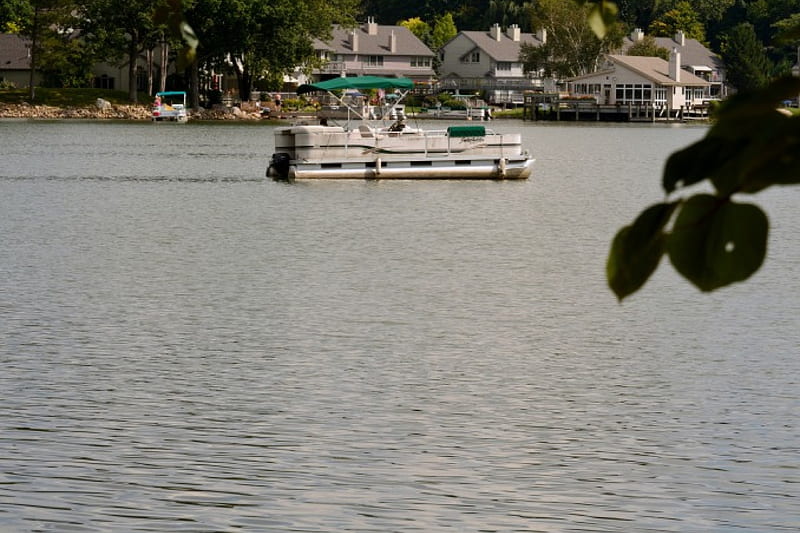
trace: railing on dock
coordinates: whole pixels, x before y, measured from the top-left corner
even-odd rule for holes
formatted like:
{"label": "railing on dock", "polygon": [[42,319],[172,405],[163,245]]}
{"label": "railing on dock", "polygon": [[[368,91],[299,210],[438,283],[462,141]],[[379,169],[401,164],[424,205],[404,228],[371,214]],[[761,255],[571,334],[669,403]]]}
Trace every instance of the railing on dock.
{"label": "railing on dock", "polygon": [[706,109],[695,109],[690,106],[682,106],[676,109],[671,109],[663,104],[654,104],[653,102],[639,103],[600,104],[593,100],[563,98],[553,94],[526,94],[523,109],[523,120],[551,120],[633,122],[677,121],[682,123],[689,118],[700,119],[709,117]]}

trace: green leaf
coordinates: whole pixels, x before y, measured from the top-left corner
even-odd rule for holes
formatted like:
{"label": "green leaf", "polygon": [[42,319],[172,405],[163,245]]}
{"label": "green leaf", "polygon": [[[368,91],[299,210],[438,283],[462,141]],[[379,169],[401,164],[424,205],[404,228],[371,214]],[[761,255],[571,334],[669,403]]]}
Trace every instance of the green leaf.
{"label": "green leaf", "polygon": [[[613,25],[616,21],[616,17],[618,10],[615,2],[604,0],[595,0],[589,2],[592,6],[587,17],[589,25],[592,30],[599,39],[603,39],[608,32],[609,27]],[[582,4],[587,2],[579,2]]]}
{"label": "green leaf", "polygon": [[779,79],[763,90],[736,95],[723,105],[717,116],[717,120],[705,138],[671,155],[665,166],[662,185],[668,195],[677,189],[710,179],[720,196],[729,196],[737,192],[754,193],[772,185],[798,183],[800,160],[800,117],[787,115],[778,110],[780,101],[790,95],[800,93],[800,82],[795,79]]}
{"label": "green leaf", "polygon": [[196,52],[199,44],[199,40],[191,26],[185,21],[183,11],[183,4],[182,0],[167,0],[155,9],[153,13],[153,20],[155,24],[165,26],[173,37],[179,37],[183,42],[184,46],[179,50],[177,60],[177,67],[179,71],[183,70],[193,63],[196,58]]}
{"label": "green leaf", "polygon": [[710,291],[748,278],[760,268],[766,254],[769,223],[766,214],[757,206],[750,204],[739,204],[707,194],[693,196],[684,203],[677,217],[672,232],[666,240],[666,248],[671,262],[678,272],[703,291]]}
{"label": "green leaf", "polygon": [[620,301],[641,288],[657,267],[665,249],[665,235],[663,231],[679,202],[657,204],[649,207],[639,215],[632,225],[622,228],[613,239],[606,267],[606,274],[609,285]]}
{"label": "green leaf", "polygon": [[716,121],[709,132],[708,136],[717,136],[725,138],[734,138],[751,137],[790,119],[778,111],[783,100],[795,98],[800,94],[800,78],[787,77],[774,80],[765,88],[755,91],[739,93],[732,96],[722,103],[716,114]]}
{"label": "green leaf", "polygon": [[726,193],[732,190],[728,188],[735,185],[736,189],[746,193],[755,193],[773,185],[787,185],[800,183],[800,117],[792,117],[765,127],[759,136],[751,141],[745,150],[740,153],[735,163],[740,173],[736,184],[731,183],[723,184],[716,178],[712,181],[719,192]]}
{"label": "green leaf", "polygon": [[588,22],[590,27],[597,37],[601,39],[604,38],[607,32],[607,28],[605,22],[603,21],[602,14],[598,6],[594,6],[588,15]]}
{"label": "green leaf", "polygon": [[742,140],[733,140],[710,136],[706,137],[683,149],[673,153],[667,160],[663,174],[662,185],[665,191],[670,194],[680,187],[686,187],[711,177],[716,173],[722,171],[722,167],[738,154],[746,142]]}
{"label": "green leaf", "polygon": [[196,59],[196,52],[199,41],[191,26],[187,22],[183,21],[180,24],[180,33],[184,42],[184,46],[180,51],[178,57],[178,69],[181,70],[188,68]]}

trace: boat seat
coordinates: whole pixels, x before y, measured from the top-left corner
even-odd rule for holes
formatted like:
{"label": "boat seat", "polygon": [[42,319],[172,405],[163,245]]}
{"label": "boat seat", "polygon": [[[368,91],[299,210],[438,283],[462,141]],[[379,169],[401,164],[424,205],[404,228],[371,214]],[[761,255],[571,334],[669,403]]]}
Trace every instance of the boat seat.
{"label": "boat seat", "polygon": [[359,126],[359,130],[361,134],[362,137],[374,137],[374,133],[372,129],[368,125],[364,124],[363,124]]}

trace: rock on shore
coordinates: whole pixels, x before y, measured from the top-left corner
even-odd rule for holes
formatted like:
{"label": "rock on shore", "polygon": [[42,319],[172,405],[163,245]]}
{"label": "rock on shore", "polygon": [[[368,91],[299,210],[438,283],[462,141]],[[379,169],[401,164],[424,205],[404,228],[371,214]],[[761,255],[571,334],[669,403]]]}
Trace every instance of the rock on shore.
{"label": "rock on shore", "polygon": [[[151,109],[149,105],[96,105],[78,108],[72,107],[63,108],[43,105],[17,104],[0,104],[0,118],[53,119],[106,119],[129,120],[151,120]],[[189,120],[258,120],[262,118],[259,113],[244,111],[238,108],[223,108],[209,110],[189,111]]]}

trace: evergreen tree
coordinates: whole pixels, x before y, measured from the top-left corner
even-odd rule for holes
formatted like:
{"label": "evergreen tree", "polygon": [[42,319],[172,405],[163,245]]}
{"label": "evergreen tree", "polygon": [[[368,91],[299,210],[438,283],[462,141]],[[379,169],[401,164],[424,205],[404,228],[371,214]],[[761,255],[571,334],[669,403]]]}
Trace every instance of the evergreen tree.
{"label": "evergreen tree", "polygon": [[765,52],[763,44],[758,40],[753,24],[741,23],[733,28],[727,35],[723,42],[722,57],[726,67],[728,82],[740,92],[756,90],[765,86],[768,82],[772,66]]}

